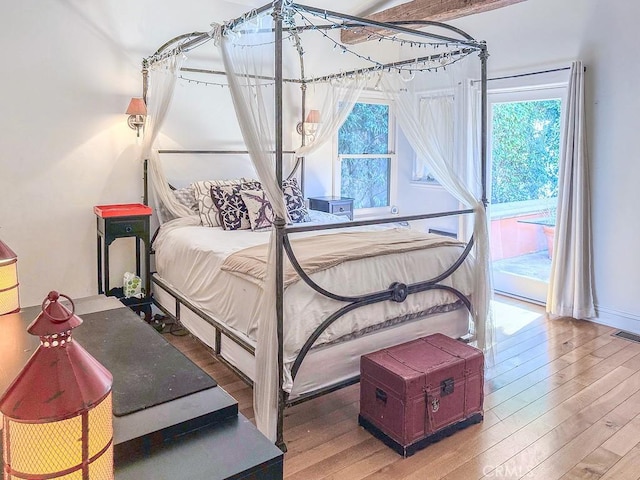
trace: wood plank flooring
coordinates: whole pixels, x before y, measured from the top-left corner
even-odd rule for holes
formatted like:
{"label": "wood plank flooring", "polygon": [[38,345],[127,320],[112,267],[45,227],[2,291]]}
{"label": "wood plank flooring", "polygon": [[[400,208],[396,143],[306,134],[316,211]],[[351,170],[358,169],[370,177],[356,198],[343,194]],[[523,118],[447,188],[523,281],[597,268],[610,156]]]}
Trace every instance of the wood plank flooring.
{"label": "wood plank flooring", "polygon": [[[540,307],[499,297],[495,304],[498,346],[493,365],[486,368],[484,421],[430,446],[405,460],[357,425],[359,406],[359,386],[355,385],[286,410],[285,433],[288,450],[285,456],[285,478],[290,480],[339,479],[351,480],[498,479],[563,479],[640,480],[640,345],[610,335],[616,330],[605,326],[569,319],[548,320]],[[216,379],[223,388],[238,400],[241,413],[253,420],[252,391],[238,377],[213,357],[209,350],[191,336],[179,337],[167,335],[167,339]]]}

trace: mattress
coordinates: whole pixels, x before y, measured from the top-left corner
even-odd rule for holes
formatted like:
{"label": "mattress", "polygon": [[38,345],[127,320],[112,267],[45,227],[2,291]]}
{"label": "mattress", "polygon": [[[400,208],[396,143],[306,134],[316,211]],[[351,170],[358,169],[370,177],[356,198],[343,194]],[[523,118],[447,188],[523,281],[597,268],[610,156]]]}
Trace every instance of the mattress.
{"label": "mattress", "polygon": [[[248,230],[226,231],[219,227],[186,226],[172,229],[164,234],[156,246],[156,268],[158,275],[205,313],[255,342],[260,309],[261,288],[243,277],[219,269],[225,258],[232,253],[248,247],[269,241],[270,232],[255,232]],[[335,267],[309,275],[314,281],[327,290],[344,295],[359,295],[387,289],[392,282],[413,283],[429,279],[444,271],[458,259],[464,247],[460,245],[433,248],[346,262]],[[356,309],[338,320],[322,334],[316,343],[317,347],[345,339],[352,339],[375,330],[377,325],[386,324],[398,325],[397,319],[412,321],[439,306],[447,306],[456,302],[456,296],[443,290],[431,290],[409,296],[404,303],[382,302]],[[301,280],[286,287],[284,295],[284,364],[290,366],[306,340],[322,321],[345,304],[320,295]],[[470,295],[472,290],[471,261],[469,257],[452,276],[444,280],[442,284],[454,287],[466,295]],[[311,210],[314,223],[331,222],[336,217]],[[332,230],[292,235],[295,251],[295,238],[299,235],[331,234]],[[397,225],[390,225],[376,228],[397,228]]]}

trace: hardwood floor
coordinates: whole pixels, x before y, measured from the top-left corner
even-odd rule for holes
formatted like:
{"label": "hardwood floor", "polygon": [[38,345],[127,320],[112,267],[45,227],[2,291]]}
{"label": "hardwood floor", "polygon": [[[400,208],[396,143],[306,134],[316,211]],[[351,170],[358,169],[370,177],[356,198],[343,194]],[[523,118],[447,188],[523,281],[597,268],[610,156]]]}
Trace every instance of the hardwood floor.
{"label": "hardwood floor", "polygon": [[[611,480],[640,480],[640,345],[611,336],[615,329],[591,323],[569,319],[548,320],[540,307],[499,297],[495,305],[498,345],[494,363],[485,370],[485,420],[404,459],[357,425],[359,406],[359,389],[355,385],[286,410],[285,434],[288,450],[285,456],[285,479],[322,479],[368,480],[397,479],[407,480],[441,479],[594,479]],[[166,335],[168,339],[217,380],[223,388],[238,400],[241,413],[253,419],[252,392],[239,378],[218,361],[195,338]]]}

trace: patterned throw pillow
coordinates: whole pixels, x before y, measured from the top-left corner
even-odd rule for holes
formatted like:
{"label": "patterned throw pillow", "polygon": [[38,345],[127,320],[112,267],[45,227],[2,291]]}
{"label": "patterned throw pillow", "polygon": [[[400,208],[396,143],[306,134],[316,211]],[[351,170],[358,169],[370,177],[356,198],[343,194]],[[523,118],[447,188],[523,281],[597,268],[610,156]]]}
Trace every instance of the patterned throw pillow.
{"label": "patterned throw pillow", "polygon": [[244,179],[240,178],[241,179],[227,180],[210,180],[194,182],[191,186],[193,189],[196,200],[197,198],[198,210],[202,225],[212,227],[219,226],[218,215],[218,211],[211,196],[211,187],[215,185],[216,186],[233,185],[243,183]]}
{"label": "patterned throw pillow", "polygon": [[[194,213],[198,213],[198,205],[192,186],[172,190],[172,192],[178,202],[191,209]],[[171,220],[175,218],[164,205],[164,204],[158,201],[158,214],[163,222]]]}
{"label": "patterned throw pillow", "polygon": [[186,206],[195,212],[199,211],[198,210],[198,203],[193,188],[190,184],[190,186],[177,189],[172,191],[178,202]]}
{"label": "patterned throw pillow", "polygon": [[[291,178],[283,181],[283,189],[285,204],[292,223],[298,223],[311,221],[304,199],[302,192],[298,185],[296,178]],[[260,190],[263,188],[258,180],[250,181],[256,184],[255,190]]]}
{"label": "patterned throw pillow", "polygon": [[250,182],[232,185],[216,186],[212,186],[210,193],[214,204],[218,211],[218,223],[226,230],[250,229],[251,227],[247,208],[240,193],[243,189],[251,190],[259,186],[259,182]]}
{"label": "patterned throw pillow", "polygon": [[252,231],[260,230],[271,227],[274,219],[274,215],[272,207],[263,190],[241,190],[240,193],[243,200],[246,206]]}
{"label": "patterned throw pillow", "polygon": [[286,207],[292,222],[295,223],[307,222],[311,220],[307,209],[301,189],[299,187],[295,178],[291,178],[283,182],[283,190]]}

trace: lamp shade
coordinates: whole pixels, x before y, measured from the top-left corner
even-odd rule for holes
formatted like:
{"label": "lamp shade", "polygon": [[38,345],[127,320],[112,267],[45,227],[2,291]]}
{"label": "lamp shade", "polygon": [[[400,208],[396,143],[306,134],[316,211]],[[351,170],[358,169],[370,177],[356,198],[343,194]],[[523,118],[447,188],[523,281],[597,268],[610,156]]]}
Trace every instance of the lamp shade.
{"label": "lamp shade", "polygon": [[135,97],[131,99],[127,109],[125,113],[129,115],[147,115],[147,111],[145,102],[144,102],[143,98],[135,98]]}
{"label": "lamp shade", "polygon": [[306,118],[305,123],[321,123],[321,118],[320,111],[315,109],[311,109],[313,110],[310,110]]}
{"label": "lamp shade", "polygon": [[0,240],[0,315],[19,311],[20,307],[19,302],[18,279],[17,270],[17,256],[5,243]]}
{"label": "lamp shade", "polygon": [[51,291],[44,301],[40,315],[32,322],[27,331],[40,337],[40,344],[23,369],[0,399],[0,411],[3,415],[4,479],[74,479],[113,480],[113,428],[112,423],[111,374],[72,338],[71,330],[81,324],[82,320],[74,314],[73,301],[71,312],[58,301],[60,294]]}

